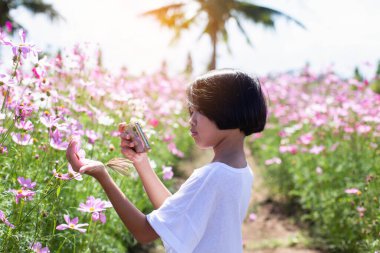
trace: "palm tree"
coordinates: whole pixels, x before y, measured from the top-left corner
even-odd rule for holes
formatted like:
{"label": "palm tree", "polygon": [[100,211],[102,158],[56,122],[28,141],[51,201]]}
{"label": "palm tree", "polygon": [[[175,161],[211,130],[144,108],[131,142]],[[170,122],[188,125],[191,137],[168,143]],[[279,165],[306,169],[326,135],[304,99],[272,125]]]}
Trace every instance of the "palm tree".
{"label": "palm tree", "polygon": [[273,9],[248,2],[244,0],[195,0],[170,4],[143,13],[144,16],[152,16],[158,20],[162,26],[174,30],[174,34],[173,41],[178,40],[182,34],[183,31],[187,30],[198,22],[203,20],[207,21],[199,38],[206,34],[210,38],[212,46],[212,52],[211,59],[208,69],[216,69],[217,51],[217,46],[221,38],[228,47],[228,33],[226,28],[227,22],[231,19],[235,21],[240,31],[244,36],[248,44],[252,46],[250,38],[242,24],[242,20],[246,19],[255,23],[260,24],[268,28],[274,28],[275,24],[275,17],[282,17],[293,22],[299,26],[305,28],[303,24],[292,17],[282,12]]}
{"label": "palm tree", "polygon": [[10,14],[11,10],[16,9],[20,7],[24,7],[27,10],[34,14],[42,13],[48,15],[51,20],[54,20],[63,17],[53,8],[52,4],[48,4],[43,2],[43,0],[0,0],[0,27],[4,27],[7,21],[12,23],[12,25],[15,29],[14,28],[12,32],[19,28],[22,28],[22,25],[17,22]]}

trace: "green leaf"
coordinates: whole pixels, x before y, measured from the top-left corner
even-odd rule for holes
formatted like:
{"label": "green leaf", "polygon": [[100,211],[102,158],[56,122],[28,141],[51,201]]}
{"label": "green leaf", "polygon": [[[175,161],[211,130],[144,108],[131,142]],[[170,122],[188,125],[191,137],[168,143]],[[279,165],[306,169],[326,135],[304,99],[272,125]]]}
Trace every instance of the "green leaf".
{"label": "green leaf", "polygon": [[60,185],[57,189],[57,193],[56,191],[57,197],[59,197],[61,191],[61,187]]}

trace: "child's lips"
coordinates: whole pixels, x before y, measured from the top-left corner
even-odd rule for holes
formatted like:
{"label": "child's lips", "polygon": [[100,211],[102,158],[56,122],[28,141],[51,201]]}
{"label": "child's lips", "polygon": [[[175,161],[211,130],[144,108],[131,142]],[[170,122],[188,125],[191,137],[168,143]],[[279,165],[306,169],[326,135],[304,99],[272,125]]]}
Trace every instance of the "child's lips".
{"label": "child's lips", "polygon": [[197,132],[193,130],[190,130],[191,134],[191,136],[193,136],[197,135]]}

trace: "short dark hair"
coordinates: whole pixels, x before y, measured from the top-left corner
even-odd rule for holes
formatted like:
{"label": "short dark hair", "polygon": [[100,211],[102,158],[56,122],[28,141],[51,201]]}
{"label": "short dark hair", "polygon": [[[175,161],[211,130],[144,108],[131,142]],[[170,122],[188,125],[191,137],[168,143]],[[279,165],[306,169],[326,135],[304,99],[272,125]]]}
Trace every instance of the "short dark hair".
{"label": "short dark hair", "polygon": [[263,92],[259,80],[248,75],[240,71],[232,69],[220,69],[211,71],[199,77],[190,84],[187,89],[187,95],[189,106],[194,108],[214,122],[217,126],[221,130],[238,128],[247,136],[253,133],[257,133],[263,131],[265,127],[267,116],[267,103]]}

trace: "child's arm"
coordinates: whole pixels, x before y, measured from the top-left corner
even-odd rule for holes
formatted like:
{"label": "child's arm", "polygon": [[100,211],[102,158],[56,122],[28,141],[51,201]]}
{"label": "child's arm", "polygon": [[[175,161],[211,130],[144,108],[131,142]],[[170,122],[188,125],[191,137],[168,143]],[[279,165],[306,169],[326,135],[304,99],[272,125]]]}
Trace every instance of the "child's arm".
{"label": "child's arm", "polygon": [[132,204],[128,199],[121,191],[109,175],[105,169],[105,173],[95,178],[99,181],[99,182],[103,188],[112,204],[124,224],[137,240],[141,243],[148,243],[155,240],[159,237],[155,231],[151,226],[147,220],[145,215]]}
{"label": "child's arm", "polygon": [[67,159],[75,171],[88,174],[97,179],[105,191],[115,210],[127,228],[140,243],[147,243],[153,241],[159,237],[158,235],[148,222],[145,215],[135,207],[121,191],[114,182],[110,176],[102,163],[95,161],[91,161],[87,160],[85,164],[76,156],[77,145],[76,141],[71,141],[67,149],[66,154]]}
{"label": "child's arm", "polygon": [[158,209],[166,199],[172,195],[166,187],[161,181],[151,167],[146,153],[136,153],[131,149],[135,144],[128,135],[121,134],[121,151],[123,155],[132,161],[139,175],[144,186],[146,192],[149,198],[155,209]]}

